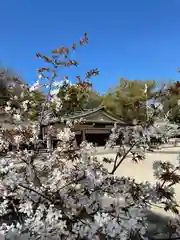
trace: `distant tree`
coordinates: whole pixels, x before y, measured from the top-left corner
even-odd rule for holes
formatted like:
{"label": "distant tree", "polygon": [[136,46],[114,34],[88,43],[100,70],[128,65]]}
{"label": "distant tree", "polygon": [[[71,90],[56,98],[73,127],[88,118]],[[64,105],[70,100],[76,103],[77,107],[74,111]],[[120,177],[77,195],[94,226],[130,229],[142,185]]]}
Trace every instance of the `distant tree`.
{"label": "distant tree", "polygon": [[103,98],[98,92],[91,90],[89,93],[87,100],[87,103],[85,104],[85,108],[90,109],[96,108],[101,105],[101,104],[103,100]]}
{"label": "distant tree", "polygon": [[180,82],[174,82],[176,83],[172,83],[167,86],[162,95],[160,100],[163,105],[163,109],[166,114],[167,114],[168,118],[171,122],[180,123],[180,108],[179,104],[180,94]]}
{"label": "distant tree", "polygon": [[[84,109],[87,103],[89,94],[91,90],[91,86],[88,82],[84,83],[81,83],[80,81],[76,84],[72,84],[65,80],[60,87],[57,95],[59,99],[61,99],[64,103],[61,109],[61,110],[58,114],[62,116],[64,114],[69,114],[76,112],[76,111]],[[85,83],[88,86],[84,86]]]}
{"label": "distant tree", "polygon": [[[11,97],[12,100],[12,96],[17,97],[15,96],[20,97],[21,92],[24,87],[24,86],[28,85],[24,82],[24,80],[19,77],[10,69],[0,68],[0,105],[3,106],[4,106]],[[15,99],[14,104],[15,105],[19,104],[18,103]],[[23,85],[23,88],[22,87]]]}
{"label": "distant tree", "polygon": [[154,94],[154,90],[156,85],[155,81],[148,80],[144,81],[134,80],[127,80],[121,77],[119,85],[114,89],[108,92],[108,93],[104,98],[104,103],[107,107],[110,110],[118,116],[122,118],[126,121],[130,121],[130,122],[135,119],[143,121],[146,119],[146,101],[152,98]]}
{"label": "distant tree", "polygon": [[1,68],[0,71],[0,104],[2,105],[6,104],[6,100],[7,102],[10,96],[10,92],[9,90],[11,86],[13,86],[17,85],[17,84],[19,80],[19,79],[8,70],[3,68]]}
{"label": "distant tree", "polygon": [[30,116],[27,116],[32,120],[37,120],[38,114],[38,113],[41,109],[41,105],[45,100],[46,97],[44,93],[40,91],[32,92],[30,96],[27,92],[29,92],[29,87],[27,83],[21,78],[19,77],[10,69],[1,68],[0,71],[0,106],[2,106],[6,105],[8,101],[10,101],[12,106],[17,109],[24,100],[25,105],[27,100],[30,101],[33,107]]}
{"label": "distant tree", "polygon": [[117,89],[109,89],[107,93],[103,96],[103,99],[102,104],[111,112],[116,115],[120,117],[122,117],[122,113],[121,109],[117,103],[116,90]]}
{"label": "distant tree", "polygon": [[29,111],[29,116],[31,120],[37,120],[39,115],[38,113],[42,110],[42,105],[45,101],[46,97],[47,97],[45,93],[39,90],[39,91],[37,90],[32,92],[30,97],[28,96],[27,100],[31,100],[30,101],[32,104],[33,108],[32,108],[30,113]]}
{"label": "distant tree", "polygon": [[6,80],[4,78],[4,74],[2,73],[0,73],[0,105],[5,105],[6,102],[9,98],[8,87],[7,89]]}

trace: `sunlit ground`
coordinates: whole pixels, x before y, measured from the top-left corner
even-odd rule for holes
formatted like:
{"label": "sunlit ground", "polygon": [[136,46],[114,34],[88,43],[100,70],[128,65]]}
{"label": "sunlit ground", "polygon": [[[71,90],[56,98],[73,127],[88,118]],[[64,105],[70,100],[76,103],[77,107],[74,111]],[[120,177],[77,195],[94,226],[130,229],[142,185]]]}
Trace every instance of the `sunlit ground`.
{"label": "sunlit ground", "polygon": [[[148,182],[155,183],[156,180],[153,174],[153,170],[152,166],[154,161],[159,160],[165,161],[169,161],[173,164],[177,164],[178,163],[177,158],[180,152],[180,147],[172,147],[170,148],[165,148],[152,153],[146,153],[146,159],[142,161],[137,164],[132,162],[130,157],[126,158],[124,161],[117,170],[115,174],[119,176],[126,176],[130,177],[135,178],[137,182],[150,181]],[[107,153],[103,154],[98,154],[97,156],[100,161],[103,157],[107,157],[114,158],[116,154],[114,153]],[[180,205],[180,184],[176,184],[178,185],[175,188],[176,196],[179,203]],[[165,215],[169,216],[172,214],[164,212],[164,210],[158,207],[153,209],[156,212]],[[104,165],[110,170],[112,166],[108,164]]]}
{"label": "sunlit ground", "polygon": [[[122,164],[120,166],[116,172],[116,175],[121,176],[126,176],[130,177],[135,178],[137,182],[150,181],[148,182],[155,183],[156,179],[153,175],[153,170],[152,165],[155,160],[169,161],[173,164],[177,164],[178,163],[177,158],[180,152],[180,147],[172,147],[170,148],[165,148],[157,151],[153,153],[146,153],[146,159],[137,164],[132,162],[130,157],[126,158]],[[152,212],[148,212],[147,217],[148,215],[148,227],[149,233],[150,235],[158,230],[160,230],[160,232],[163,232],[163,228],[165,224],[166,223],[167,223],[169,218],[171,218],[175,217],[175,215],[169,212],[165,212],[160,206],[158,207],[154,207],[152,208]],[[98,159],[100,160],[104,157],[115,157],[115,153],[106,153],[104,154],[97,154]],[[175,187],[176,197],[178,202],[180,205],[180,184],[176,184],[178,185]],[[106,167],[110,170],[112,167],[108,164],[106,164]]]}

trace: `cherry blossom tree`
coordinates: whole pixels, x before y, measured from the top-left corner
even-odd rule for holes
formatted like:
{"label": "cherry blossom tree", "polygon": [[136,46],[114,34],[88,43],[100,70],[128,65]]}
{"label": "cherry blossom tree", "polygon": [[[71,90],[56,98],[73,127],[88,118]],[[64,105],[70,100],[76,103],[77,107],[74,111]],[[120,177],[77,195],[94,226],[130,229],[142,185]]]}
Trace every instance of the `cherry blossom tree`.
{"label": "cherry blossom tree", "polygon": [[[133,179],[126,177],[120,177],[116,175],[117,170],[128,155],[132,153],[132,161],[137,163],[144,158],[144,153],[148,145],[149,130],[150,124],[149,122],[141,126],[136,126],[131,129],[122,129],[115,125],[105,147],[113,148],[118,138],[120,143],[115,159],[104,158],[101,163],[93,153],[95,149],[91,143],[83,142],[78,150],[75,146],[75,135],[72,130],[77,121],[67,121],[61,120],[66,126],[62,129],[57,129],[56,137],[60,140],[58,146],[44,155],[40,154],[39,143],[41,142],[40,133],[46,110],[53,108],[60,115],[64,101],[71,98],[71,83],[67,82],[67,77],[63,80],[68,86],[62,100],[55,90],[59,85],[56,80],[59,68],[64,67],[78,66],[78,62],[71,59],[70,53],[76,49],[78,45],[84,45],[88,43],[88,36],[85,32],[83,39],[69,47],[62,46],[54,50],[51,57],[47,57],[38,53],[37,57],[44,60],[49,67],[38,68],[38,81],[31,87],[26,89],[24,96],[16,100],[21,103],[18,109],[13,107],[11,98],[4,109],[14,119],[12,129],[1,128],[0,133],[0,214],[1,218],[0,231],[8,239],[59,240],[57,239],[91,240],[120,239],[124,240],[157,239],[148,237],[146,213],[154,205],[162,204],[165,211],[171,211],[177,214],[177,227],[172,234],[169,230],[168,240],[178,234],[178,205],[176,201],[173,187],[180,181],[179,171],[180,165],[174,166],[168,162],[155,161],[154,167],[157,184],[152,184],[148,182],[138,183]],[[35,104],[31,98],[35,91],[44,87],[48,89],[47,98],[41,105],[38,121],[33,122],[28,119]],[[91,87],[90,78],[99,74],[97,69],[92,69],[85,74],[85,78],[77,77],[76,88],[86,91]],[[15,143],[16,149],[9,151],[9,145]],[[48,135],[50,136],[55,129],[49,126]],[[103,163],[110,163],[111,168],[107,169]],[[104,204],[105,199],[110,199],[110,203]],[[31,147],[22,148],[23,143]],[[26,124],[21,123],[26,120]]]}

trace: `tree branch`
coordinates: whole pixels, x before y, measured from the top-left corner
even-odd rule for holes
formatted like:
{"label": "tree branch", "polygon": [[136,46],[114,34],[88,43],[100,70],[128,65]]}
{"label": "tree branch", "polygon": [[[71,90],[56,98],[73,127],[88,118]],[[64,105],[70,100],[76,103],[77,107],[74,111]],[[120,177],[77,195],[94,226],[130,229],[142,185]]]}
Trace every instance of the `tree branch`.
{"label": "tree branch", "polygon": [[43,194],[38,192],[38,191],[35,190],[27,186],[25,186],[21,184],[18,185],[23,188],[28,190],[37,194],[43,198],[51,202],[53,202],[50,198]]}
{"label": "tree branch", "polygon": [[[110,174],[114,174],[117,169],[127,156],[136,144],[137,143],[134,143],[123,156],[121,159],[118,164],[114,165],[113,169]],[[118,152],[116,156],[115,162],[116,161],[117,163],[117,160],[119,152]]]}

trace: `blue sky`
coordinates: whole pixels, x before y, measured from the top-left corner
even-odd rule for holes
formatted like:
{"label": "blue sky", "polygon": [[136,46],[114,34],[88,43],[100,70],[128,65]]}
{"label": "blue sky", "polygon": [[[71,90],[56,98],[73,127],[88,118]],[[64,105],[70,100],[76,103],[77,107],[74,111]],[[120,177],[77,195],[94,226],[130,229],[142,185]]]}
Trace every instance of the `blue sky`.
{"label": "blue sky", "polygon": [[[180,0],[104,0],[93,0],[89,1],[79,0],[74,1],[70,0],[66,1],[60,0],[1,0],[1,11],[0,18],[1,22],[0,37],[0,59],[4,66],[12,68],[28,82],[33,82],[36,78],[36,68],[43,66],[42,62],[35,57],[36,52],[47,54],[53,49],[62,45],[69,45],[80,38],[84,32],[88,32],[90,40],[88,46],[79,49],[71,55],[82,63],[78,68],[69,70],[69,76],[72,81],[74,75],[82,75],[85,71],[96,67],[100,69],[100,74],[97,78],[93,79],[94,88],[98,91],[103,92],[117,84],[120,77],[125,77],[129,79],[154,79],[161,81],[172,79],[179,80],[180,76],[176,71],[177,67],[180,67]],[[61,72],[59,78],[62,78],[64,73]]]}

